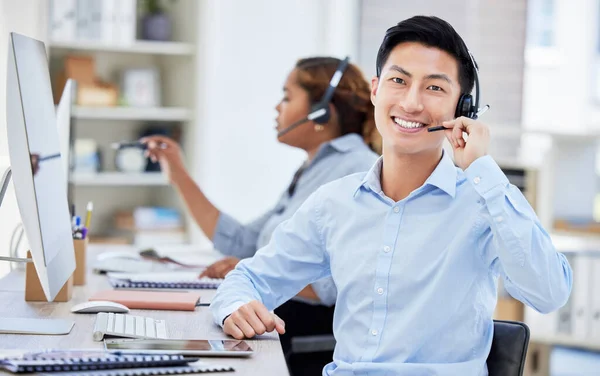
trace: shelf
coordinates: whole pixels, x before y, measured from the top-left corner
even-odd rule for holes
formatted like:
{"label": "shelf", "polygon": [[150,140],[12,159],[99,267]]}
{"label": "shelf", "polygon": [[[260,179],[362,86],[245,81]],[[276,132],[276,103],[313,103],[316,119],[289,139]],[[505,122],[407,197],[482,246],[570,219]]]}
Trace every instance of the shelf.
{"label": "shelf", "polygon": [[551,238],[554,246],[559,252],[568,253],[596,254],[600,255],[600,235],[579,233],[564,231],[553,231],[551,234]]}
{"label": "shelf", "polygon": [[569,336],[563,335],[555,335],[551,336],[531,336],[530,342],[546,345],[555,346],[561,346],[588,350],[593,351],[600,351],[600,341],[596,341],[574,338]]}
{"label": "shelf", "polygon": [[138,173],[105,172],[104,172],[99,173],[74,173],[71,179],[71,182],[80,186],[165,186],[169,184],[166,178],[163,174],[158,172]]}
{"label": "shelf", "polygon": [[190,110],[178,107],[139,108],[131,107],[84,107],[78,106],[73,109],[73,116],[78,119],[114,120],[134,120],[157,121],[186,121],[190,119]]}
{"label": "shelf", "polygon": [[112,52],[138,54],[165,55],[186,56],[194,54],[194,49],[192,44],[177,42],[163,42],[141,41],[137,41],[132,44],[114,45],[91,41],[74,41],[72,42],[49,42],[50,48],[74,51],[83,51]]}

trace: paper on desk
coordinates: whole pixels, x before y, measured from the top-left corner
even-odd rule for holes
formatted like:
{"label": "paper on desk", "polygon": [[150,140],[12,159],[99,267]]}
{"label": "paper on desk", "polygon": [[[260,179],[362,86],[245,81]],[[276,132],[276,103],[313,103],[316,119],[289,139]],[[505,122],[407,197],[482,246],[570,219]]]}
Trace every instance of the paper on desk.
{"label": "paper on desk", "polygon": [[108,277],[118,279],[124,280],[128,280],[134,282],[146,282],[150,281],[155,282],[176,282],[195,281],[199,281],[199,271],[186,271],[184,272],[180,271],[178,272],[170,272],[148,273],[108,273]]}
{"label": "paper on desk", "polygon": [[125,259],[119,258],[108,258],[110,259],[97,260],[91,265],[95,271],[106,272],[136,273],[165,272],[174,271],[180,269],[188,270],[188,268],[183,268],[176,264],[162,263],[140,259],[140,260]]}
{"label": "paper on desk", "polygon": [[203,248],[193,245],[161,245],[153,247],[154,251],[161,257],[167,257],[171,259],[175,262],[183,265],[198,266],[202,266],[206,267],[223,258],[224,256],[215,250]]}

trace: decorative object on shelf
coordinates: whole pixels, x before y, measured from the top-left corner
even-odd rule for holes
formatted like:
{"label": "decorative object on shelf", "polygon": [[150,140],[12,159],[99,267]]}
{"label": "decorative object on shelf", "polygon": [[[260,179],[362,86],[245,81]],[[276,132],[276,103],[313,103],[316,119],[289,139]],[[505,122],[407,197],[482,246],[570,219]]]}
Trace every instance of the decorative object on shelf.
{"label": "decorative object on shelf", "polygon": [[187,241],[185,230],[185,224],[181,213],[176,208],[162,207],[147,207],[141,206],[135,208],[131,211],[116,211],[114,217],[114,232],[119,235],[128,237],[132,243],[140,247],[154,247],[161,244],[181,244]]}
{"label": "decorative object on shelf", "polygon": [[144,155],[144,149],[137,147],[123,147],[116,150],[115,159],[115,165],[117,169],[122,172],[132,173],[136,173],[143,172],[146,166],[146,158]]}
{"label": "decorative object on shelf", "polygon": [[136,0],[104,0],[100,1],[86,0],[49,0],[49,10],[48,15],[49,35],[51,42],[71,43],[76,42],[98,42],[108,45],[124,45],[133,44],[136,39],[136,10],[137,4]]}
{"label": "decorative object on shelf", "polygon": [[137,107],[159,107],[161,102],[160,75],[158,68],[131,68],[123,71],[122,76],[122,84],[121,88],[122,94],[122,104],[126,106]]}
{"label": "decorative object on shelf", "polygon": [[74,171],[80,173],[95,173],[100,170],[101,160],[97,143],[94,139],[77,139],[74,146],[75,162]]}
{"label": "decorative object on shelf", "polygon": [[84,86],[79,88],[77,95],[77,103],[83,106],[106,107],[112,107],[117,106],[118,94],[118,88],[113,84],[99,82],[92,86]]}
{"label": "decorative object on shelf", "polygon": [[76,104],[83,106],[101,106],[108,107],[117,105],[118,93],[117,87],[113,84],[104,82],[96,77],[94,59],[88,56],[72,55],[67,55],[64,61],[64,69],[60,72],[55,81],[54,93],[54,97],[59,99],[67,80],[72,79],[77,82],[77,95]]}
{"label": "decorative object on shelf", "polygon": [[146,40],[161,41],[170,41],[172,37],[172,22],[170,17],[163,2],[159,0],[145,0],[140,3],[143,7],[143,14],[141,25],[141,38]]}

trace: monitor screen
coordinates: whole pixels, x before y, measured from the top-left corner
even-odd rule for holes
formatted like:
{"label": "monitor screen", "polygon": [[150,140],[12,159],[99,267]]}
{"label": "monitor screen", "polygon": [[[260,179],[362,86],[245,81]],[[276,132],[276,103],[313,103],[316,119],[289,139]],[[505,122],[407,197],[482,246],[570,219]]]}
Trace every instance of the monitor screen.
{"label": "monitor screen", "polygon": [[[60,248],[52,246],[61,235],[60,222],[56,220],[56,213],[62,212],[58,206],[66,203],[66,192],[62,183],[65,179],[65,174],[60,152],[61,151],[56,124],[56,120],[45,49],[41,46],[29,43],[22,43],[16,38],[15,43],[15,50],[21,95],[27,138],[27,142],[30,155],[34,186],[46,265],[56,256]],[[65,201],[56,199],[60,196],[65,196]],[[46,62],[43,66],[40,62]]]}
{"label": "monitor screen", "polygon": [[59,103],[56,109],[56,124],[58,132],[61,151],[61,158],[65,175],[65,188],[67,192],[68,201],[69,205],[73,203],[73,192],[72,185],[69,180],[70,173],[73,166],[72,162],[73,158],[71,151],[73,148],[73,143],[74,135],[71,128],[72,106],[76,82],[74,80],[68,79],[63,89]]}
{"label": "monitor screen", "polygon": [[7,74],[7,129],[9,150],[14,186],[22,222],[28,239],[33,260],[46,296],[52,300],[73,272],[75,266],[71,224],[65,186],[66,177],[61,155],[61,147],[58,134],[47,59],[45,47],[42,42],[16,33],[11,33]]}

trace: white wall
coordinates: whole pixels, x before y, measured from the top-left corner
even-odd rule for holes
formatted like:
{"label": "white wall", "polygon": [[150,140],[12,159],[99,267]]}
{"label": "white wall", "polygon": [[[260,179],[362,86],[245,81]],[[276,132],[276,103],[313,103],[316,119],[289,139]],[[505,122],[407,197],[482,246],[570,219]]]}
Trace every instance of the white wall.
{"label": "white wall", "polygon": [[560,133],[584,134],[588,132],[600,132],[600,104],[591,98],[595,89],[594,65],[598,43],[598,0],[582,0],[575,2],[567,0],[556,0],[554,17],[555,46],[548,48],[527,48],[524,81],[523,125],[526,130],[550,131]]}
{"label": "white wall", "polygon": [[[596,162],[594,152],[600,139],[589,135],[600,135],[600,103],[592,96],[597,88],[594,68],[598,58],[598,0],[582,0],[575,2],[567,0],[556,0],[553,21],[554,45],[550,47],[527,46],[525,57],[523,112],[523,127],[525,131],[531,131],[552,133],[553,137],[543,137],[538,134],[528,134],[526,145],[531,155],[536,154],[544,161],[543,171],[553,171],[547,176],[538,201],[538,212],[543,225],[548,228],[556,218],[592,220],[594,204],[598,186],[597,178],[594,174]],[[579,138],[560,137],[556,134],[580,135]],[[573,182],[577,182],[577,194],[573,193]]]}
{"label": "white wall", "polygon": [[[277,143],[275,130],[275,107],[282,95],[282,88],[287,75],[298,58],[314,55],[331,55],[342,57],[347,53],[356,58],[358,10],[357,1],[288,0],[258,0],[248,1],[220,0],[201,2],[198,34],[201,54],[198,59],[199,80],[198,84],[197,127],[194,135],[187,143],[187,150],[195,149],[193,174],[210,199],[222,210],[245,222],[258,216],[273,206],[281,193],[288,185],[294,172],[305,158],[304,153]],[[203,237],[193,225],[192,240],[199,243]]]}
{"label": "white wall", "polygon": [[[0,166],[9,165],[5,114],[6,98],[6,70],[9,32],[13,31],[39,39],[43,38],[45,23],[43,8],[45,1],[37,0],[25,0],[13,1],[1,0],[0,5]],[[0,209],[0,255],[8,255],[8,249],[11,232],[20,221],[20,217],[13,188],[11,183],[4,201]],[[8,264],[0,261],[0,276],[8,270]]]}

